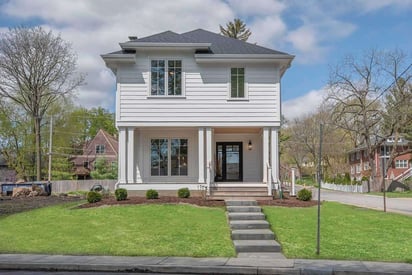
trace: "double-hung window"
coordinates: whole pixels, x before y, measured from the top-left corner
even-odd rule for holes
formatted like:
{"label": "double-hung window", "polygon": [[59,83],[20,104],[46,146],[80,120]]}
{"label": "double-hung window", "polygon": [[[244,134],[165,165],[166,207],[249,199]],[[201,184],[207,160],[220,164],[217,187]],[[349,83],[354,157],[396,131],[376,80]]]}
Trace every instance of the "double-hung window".
{"label": "double-hung window", "polygon": [[151,176],[188,176],[188,139],[171,138],[171,139],[164,138],[162,139],[151,139]]}
{"label": "double-hung window", "polygon": [[395,168],[408,168],[408,160],[396,160],[395,163]]}
{"label": "double-hung window", "polygon": [[245,69],[243,68],[231,68],[231,90],[230,97],[235,99],[238,98],[245,98]]}
{"label": "double-hung window", "polygon": [[99,144],[95,146],[95,153],[98,154],[104,154],[105,152],[105,145],[103,144]]}
{"label": "double-hung window", "polygon": [[151,60],[151,89],[150,96],[182,96],[182,60]]}

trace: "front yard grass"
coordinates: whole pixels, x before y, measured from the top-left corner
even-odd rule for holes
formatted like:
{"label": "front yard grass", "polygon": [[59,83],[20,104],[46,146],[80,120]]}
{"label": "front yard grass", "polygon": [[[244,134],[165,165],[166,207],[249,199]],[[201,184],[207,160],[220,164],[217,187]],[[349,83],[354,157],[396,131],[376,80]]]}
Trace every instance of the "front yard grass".
{"label": "front yard grass", "polygon": [[350,260],[390,261],[395,262],[407,262],[412,263],[412,218],[404,215],[380,212],[332,202],[323,202],[321,209],[321,222],[320,255],[316,256],[317,207],[303,208],[285,208],[266,206],[262,208],[275,233],[277,240],[281,243],[283,252],[287,258],[307,258],[312,259],[316,258]]}
{"label": "front yard grass", "polygon": [[0,253],[34,253],[57,254],[92,255],[156,256],[226,257],[234,256],[235,252],[230,237],[230,233],[223,208],[210,208],[185,205],[138,205],[116,206],[81,209],[70,209],[77,204],[70,204],[54,206],[8,216],[0,219]]}

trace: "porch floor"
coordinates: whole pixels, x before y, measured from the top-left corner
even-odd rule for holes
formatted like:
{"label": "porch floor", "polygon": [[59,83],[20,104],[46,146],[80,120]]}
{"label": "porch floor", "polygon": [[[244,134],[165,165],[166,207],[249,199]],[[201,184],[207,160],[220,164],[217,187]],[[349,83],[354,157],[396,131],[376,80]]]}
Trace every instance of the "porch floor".
{"label": "porch floor", "polygon": [[244,199],[265,200],[269,200],[273,199],[273,196],[269,196],[268,193],[267,185],[263,183],[251,182],[232,182],[228,183],[227,182],[223,183],[214,183],[210,188],[210,194],[207,199],[214,200],[218,200],[237,199],[241,200]]}

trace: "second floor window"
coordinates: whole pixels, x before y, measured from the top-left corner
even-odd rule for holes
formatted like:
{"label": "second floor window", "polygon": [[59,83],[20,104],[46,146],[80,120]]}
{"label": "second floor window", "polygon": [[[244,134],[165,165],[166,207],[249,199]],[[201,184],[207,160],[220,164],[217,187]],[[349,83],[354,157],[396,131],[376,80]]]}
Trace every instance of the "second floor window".
{"label": "second floor window", "polygon": [[95,153],[98,154],[104,154],[105,152],[105,145],[103,144],[98,144],[100,145],[96,145],[95,149],[96,147]]}
{"label": "second floor window", "polygon": [[182,64],[181,60],[151,60],[151,96],[182,96]]}
{"label": "second floor window", "polygon": [[395,168],[408,168],[408,160],[396,160],[395,163]]}
{"label": "second floor window", "polygon": [[245,96],[245,77],[244,68],[231,68],[231,98],[244,98]]}

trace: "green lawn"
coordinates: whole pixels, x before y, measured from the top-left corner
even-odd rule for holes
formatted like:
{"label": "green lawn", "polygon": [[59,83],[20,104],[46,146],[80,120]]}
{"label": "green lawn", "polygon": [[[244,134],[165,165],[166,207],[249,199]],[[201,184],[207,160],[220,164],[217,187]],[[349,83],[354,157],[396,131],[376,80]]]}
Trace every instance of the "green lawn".
{"label": "green lawn", "polygon": [[93,255],[162,256],[223,257],[236,255],[230,237],[230,233],[223,208],[209,208],[186,205],[148,205],[118,206],[81,209],[70,209],[76,204],[70,204],[44,208],[0,218],[0,253],[31,253]]}
{"label": "green lawn", "polygon": [[316,256],[317,207],[305,208],[284,208],[267,206],[263,207],[277,239],[281,243],[284,255],[289,258],[314,258],[382,261],[405,262],[412,263],[412,218],[408,216],[386,213],[330,202],[323,202],[321,209],[321,235],[320,256]]}
{"label": "green lawn", "polygon": [[[407,191],[403,192],[386,192],[386,196],[390,198],[412,198],[412,191]],[[363,194],[370,195],[374,195],[383,196],[383,192],[371,192],[369,193],[365,193]]]}

